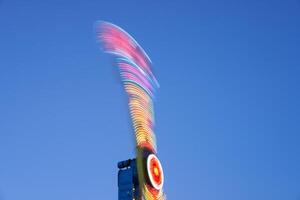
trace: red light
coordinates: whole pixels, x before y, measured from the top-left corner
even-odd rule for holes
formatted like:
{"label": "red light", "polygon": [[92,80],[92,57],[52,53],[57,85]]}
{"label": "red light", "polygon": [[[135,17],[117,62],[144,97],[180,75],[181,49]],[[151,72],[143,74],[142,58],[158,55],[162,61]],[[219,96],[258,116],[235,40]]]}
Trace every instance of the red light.
{"label": "red light", "polygon": [[153,154],[151,154],[148,156],[147,163],[148,175],[151,183],[154,188],[158,190],[160,190],[162,187],[164,179],[163,172],[160,162],[157,157]]}

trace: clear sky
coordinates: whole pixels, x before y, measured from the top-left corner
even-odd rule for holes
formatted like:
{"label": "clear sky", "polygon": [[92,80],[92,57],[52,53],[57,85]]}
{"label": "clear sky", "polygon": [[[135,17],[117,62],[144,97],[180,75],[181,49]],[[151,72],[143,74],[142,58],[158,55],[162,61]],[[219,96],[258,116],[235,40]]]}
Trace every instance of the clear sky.
{"label": "clear sky", "polygon": [[213,0],[181,1],[105,0],[78,1],[0,0],[0,192],[0,200],[117,200],[117,161],[134,157],[134,143],[125,94],[111,56],[103,53],[96,42],[94,25],[97,20],[105,20],[117,24],[133,35],[152,59],[155,72],[161,86],[155,104],[158,153],[165,171],[165,190],[169,200],[300,200],[300,54],[300,0],[231,0],[227,1]]}

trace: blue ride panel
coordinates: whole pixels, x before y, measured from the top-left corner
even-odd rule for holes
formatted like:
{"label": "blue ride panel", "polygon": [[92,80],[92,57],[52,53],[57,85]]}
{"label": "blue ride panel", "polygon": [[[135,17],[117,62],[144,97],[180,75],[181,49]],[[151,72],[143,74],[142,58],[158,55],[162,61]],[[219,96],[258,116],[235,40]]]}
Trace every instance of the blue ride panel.
{"label": "blue ride panel", "polygon": [[119,167],[118,176],[118,200],[138,200],[139,194],[139,188],[137,172],[136,164],[136,160],[134,159],[130,159],[128,160],[122,161],[118,163],[118,169]]}

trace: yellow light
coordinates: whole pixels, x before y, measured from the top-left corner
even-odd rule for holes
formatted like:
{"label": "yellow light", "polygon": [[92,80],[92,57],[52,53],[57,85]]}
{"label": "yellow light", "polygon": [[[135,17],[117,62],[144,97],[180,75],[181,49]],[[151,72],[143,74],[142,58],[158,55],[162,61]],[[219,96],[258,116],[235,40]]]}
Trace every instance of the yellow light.
{"label": "yellow light", "polygon": [[154,171],[155,176],[158,176],[159,175],[159,171],[157,167],[156,168],[155,166]]}

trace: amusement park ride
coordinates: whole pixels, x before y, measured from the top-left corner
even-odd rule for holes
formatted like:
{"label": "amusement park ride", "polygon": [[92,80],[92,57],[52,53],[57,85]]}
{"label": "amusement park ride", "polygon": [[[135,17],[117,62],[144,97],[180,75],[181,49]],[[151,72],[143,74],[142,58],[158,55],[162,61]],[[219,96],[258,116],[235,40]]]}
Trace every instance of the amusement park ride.
{"label": "amusement park ride", "polygon": [[128,103],[133,126],[135,134],[136,146],[136,158],[119,162],[118,165],[119,170],[118,175],[118,194],[119,200],[166,200],[165,195],[162,188],[164,183],[164,175],[162,167],[157,155],[157,150],[154,129],[154,118],[153,101],[155,92],[159,85],[151,69],[151,60],[139,44],[127,33],[119,27],[107,22],[100,22],[98,28],[97,37],[102,44],[104,51],[114,55],[128,99]]}

